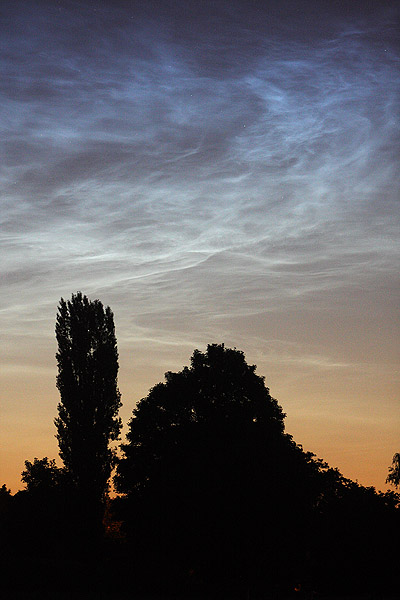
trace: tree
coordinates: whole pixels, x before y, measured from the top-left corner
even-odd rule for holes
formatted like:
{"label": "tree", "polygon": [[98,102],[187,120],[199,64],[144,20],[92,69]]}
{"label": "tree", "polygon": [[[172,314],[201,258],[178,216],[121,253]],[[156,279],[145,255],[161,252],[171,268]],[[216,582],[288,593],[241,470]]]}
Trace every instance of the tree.
{"label": "tree", "polygon": [[46,457],[39,459],[35,457],[33,462],[25,460],[25,469],[21,474],[21,479],[25,484],[25,489],[16,493],[14,499],[15,511],[18,512],[17,526],[20,530],[17,537],[24,539],[28,545],[34,541],[37,555],[41,554],[53,553],[56,547],[58,552],[61,546],[65,548],[67,540],[72,533],[72,526],[74,519],[70,490],[70,481],[65,469],[57,467],[55,460]]}
{"label": "tree", "polygon": [[82,502],[92,513],[101,507],[108,489],[108,483],[115,460],[115,451],[110,448],[110,442],[118,439],[122,424],[117,415],[121,404],[119,391],[117,386],[118,356],[113,315],[109,307],[104,308],[102,303],[98,300],[91,301],[80,292],[76,293],[69,302],[61,298],[56,319],[56,337],[58,344],[58,351],[56,355],[58,366],[57,386],[61,400],[58,406],[58,416],[55,421],[60,452],[66,471]]}
{"label": "tree", "polygon": [[344,586],[348,592],[360,593],[367,590],[372,597],[388,595],[398,587],[397,577],[398,565],[397,538],[393,533],[399,528],[400,510],[400,496],[393,492],[377,492],[374,487],[365,487],[345,477],[336,469],[329,468],[327,464],[320,462],[320,495],[316,504],[313,537],[314,555],[313,559],[315,571],[321,588],[329,589],[340,597]]}
{"label": "tree", "polygon": [[3,484],[0,489],[0,498],[7,497],[11,496],[11,490],[7,488],[6,484]]}
{"label": "tree", "polygon": [[395,453],[392,460],[392,464],[389,468],[389,474],[386,480],[386,482],[398,487],[400,486],[400,453]]}
{"label": "tree", "polygon": [[225,577],[238,583],[273,576],[289,561],[282,559],[289,553],[304,552],[305,539],[300,547],[297,542],[308,527],[308,518],[315,494],[313,486],[304,484],[318,470],[310,456],[303,452],[284,431],[284,413],[276,400],[272,398],[263,378],[255,373],[256,366],[247,364],[243,352],[215,344],[208,346],[205,354],[196,349],[191,359],[191,366],[177,373],[166,372],[165,383],[156,384],[134,410],[115,480],[118,490],[127,494],[124,517],[127,531],[140,547],[141,558],[146,556],[153,569],[158,557],[158,572],[163,568],[165,578],[177,570],[199,569],[210,580],[216,581]]}
{"label": "tree", "polygon": [[248,426],[254,431],[267,427],[272,437],[283,435],[285,415],[275,399],[270,396],[269,389],[265,387],[264,378],[255,374],[256,365],[248,365],[242,352],[235,349],[227,349],[223,344],[208,345],[206,353],[195,350],[191,359],[191,367],[186,367],[178,373],[168,372],[164,375],[167,382],[158,384],[151,389],[148,396],[140,401],[134,410],[127,436],[127,443],[121,445],[125,457],[119,461],[115,482],[121,492],[128,493],[140,490],[151,485],[154,470],[159,471],[158,464],[164,459],[169,440],[171,449],[182,436],[186,439],[188,433],[210,432],[210,428],[218,430],[219,435],[237,428],[245,431]]}
{"label": "tree", "polygon": [[46,456],[42,459],[34,458],[33,463],[29,461],[25,461],[25,471],[22,472],[21,479],[26,485],[26,489],[29,491],[46,490],[46,491],[54,488],[60,484],[64,471],[56,466],[54,459],[49,460]]}
{"label": "tree", "polygon": [[3,484],[0,488],[0,530],[2,529],[3,521],[3,514],[5,514],[9,506],[11,499],[12,499],[11,490],[7,488],[6,484]]}
{"label": "tree", "polygon": [[186,596],[190,595],[190,587],[199,596],[237,597],[251,591],[256,598],[276,587],[274,594],[288,598],[296,580],[302,583],[301,595],[311,593],[315,586],[340,594],[343,590],[370,592],[396,589],[397,560],[395,531],[399,523],[399,496],[392,492],[382,494],[346,479],[340,472],[297,445],[284,429],[284,414],[277,401],[272,398],[263,378],[255,374],[255,365],[248,365],[242,352],[219,345],[209,345],[205,353],[194,351],[190,366],[177,373],[167,372],[164,383],[156,384],[134,410],[115,481],[119,491],[126,495],[113,501],[114,514],[123,522],[127,541],[132,540],[136,553],[128,561],[136,567],[135,580],[142,578],[147,593],[148,580],[162,582],[175,591],[184,582]]}

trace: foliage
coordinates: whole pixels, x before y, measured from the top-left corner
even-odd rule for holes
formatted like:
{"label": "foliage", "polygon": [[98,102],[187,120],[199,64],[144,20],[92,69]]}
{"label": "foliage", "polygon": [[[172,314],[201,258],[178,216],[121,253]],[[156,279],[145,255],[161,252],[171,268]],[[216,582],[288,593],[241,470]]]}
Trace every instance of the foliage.
{"label": "foliage", "polygon": [[308,526],[317,491],[313,481],[318,469],[311,454],[304,453],[284,431],[284,413],[265,385],[264,378],[255,374],[255,365],[248,365],[242,352],[216,344],[207,346],[207,352],[194,351],[190,366],[177,373],[166,372],[166,381],[152,388],[148,396],[139,402],[130,421],[126,444],[122,445],[124,456],[117,468],[116,484],[119,491],[127,494],[127,505],[124,520],[131,536],[140,545],[142,557],[147,552],[153,563],[158,551],[160,564],[167,568],[169,575],[175,569],[189,569],[194,565],[214,581],[227,577],[257,580],[282,568],[284,554],[298,554],[297,541]]}
{"label": "foliage", "polygon": [[341,592],[345,581],[347,590],[368,591],[372,595],[381,594],[386,586],[388,590],[394,589],[397,569],[396,538],[391,534],[400,526],[399,495],[392,492],[377,492],[374,487],[366,487],[344,477],[338,470],[327,467],[320,470],[321,494],[315,512],[313,532],[313,542],[315,559],[315,578],[319,580],[321,587],[329,587],[337,593]]}
{"label": "foliage", "polygon": [[[186,367],[178,373],[168,372],[164,375],[167,382],[158,384],[151,389],[149,395],[141,400],[133,412],[126,443],[121,446],[125,456],[119,463],[117,471],[116,481],[119,491],[126,493],[148,486],[151,481],[151,470],[158,470],[158,462],[164,458],[169,445],[169,451],[180,441],[185,442],[193,440],[192,436],[217,432],[221,436],[229,430],[243,429],[244,434],[249,427],[256,432],[267,425],[271,435],[277,436],[283,433],[285,416],[277,402],[271,397],[262,377],[255,374],[255,366],[246,363],[243,353],[235,349],[228,349],[221,345],[214,344],[207,347],[206,354],[196,350],[191,358],[191,367]],[[204,444],[201,451],[207,452],[207,448]]]}
{"label": "foliage", "polygon": [[[400,495],[394,492],[381,493],[345,478],[341,473],[294,442],[284,429],[284,413],[252,365],[248,365],[242,352],[219,345],[209,345],[205,353],[194,351],[190,366],[177,373],[167,372],[165,382],[156,385],[134,410],[116,477],[117,488],[125,495],[103,503],[105,537],[99,539],[89,520],[96,510],[89,464],[93,466],[93,480],[105,482],[114,458],[107,445],[118,433],[121,424],[117,416],[119,394],[115,383],[118,366],[112,315],[78,293],[69,304],[61,300],[57,322],[60,402],[57,429],[65,466],[62,470],[46,457],[25,462],[22,478],[27,487],[13,496],[4,484],[0,489],[0,535],[7,552],[2,564],[2,581],[13,591],[17,579],[26,591],[35,589],[38,596],[58,589],[60,580],[71,597],[80,597],[83,583],[92,595],[132,595],[132,580],[137,596],[168,591],[180,597],[292,597],[295,582],[299,597],[313,596],[315,590],[340,597],[353,593],[379,596],[397,589],[398,556],[396,531],[400,528]],[[99,438],[99,457],[106,460],[98,474],[92,454]],[[398,468],[399,456],[395,454],[391,474]],[[94,435],[103,422],[103,436]],[[86,466],[75,469],[79,457]]]}
{"label": "foliage", "polygon": [[121,404],[119,391],[117,386],[118,358],[113,315],[109,307],[104,308],[99,300],[91,301],[79,291],[70,301],[60,300],[56,323],[56,336],[58,344],[58,351],[56,355],[58,366],[57,385],[61,398],[58,408],[58,417],[55,421],[60,452],[66,471],[82,497],[92,502],[102,502],[108,487],[108,482],[115,459],[115,452],[109,447],[110,441],[117,440],[122,424],[117,415]]}
{"label": "foliage", "polygon": [[8,488],[7,488],[6,484],[3,484],[0,489],[0,497],[1,499],[10,497],[11,495],[11,490]]}
{"label": "foliage", "polygon": [[219,345],[209,345],[206,352],[194,351],[190,366],[177,373],[166,372],[165,382],[156,384],[134,410],[115,479],[118,490],[127,495],[113,502],[116,517],[124,522],[124,532],[135,548],[136,577],[150,578],[153,572],[175,589],[177,582],[191,582],[193,592],[206,595],[219,588],[221,595],[248,594],[250,586],[256,596],[273,584],[282,596],[289,593],[287,582],[302,581],[306,589],[332,590],[339,594],[345,589],[382,590],[384,581],[390,590],[394,585],[395,562],[394,539],[389,533],[399,524],[399,497],[392,493],[383,494],[347,479],[337,470],[311,453],[303,451],[284,430],[284,414],[280,406],[270,395],[263,378],[255,374],[255,365],[248,365],[242,352]]}
{"label": "foliage", "polygon": [[29,461],[25,461],[25,469],[21,475],[21,480],[26,484],[26,488],[28,491],[41,490],[48,490],[57,486],[61,481],[64,474],[64,470],[57,467],[54,459],[49,460],[46,456],[42,459],[34,458],[33,463]]}
{"label": "foliage", "polygon": [[392,460],[392,464],[389,468],[389,474],[386,480],[386,482],[398,487],[400,486],[400,453],[395,453]]}
{"label": "foliage", "polygon": [[0,488],[0,531],[1,531],[3,523],[3,518],[5,514],[6,514],[9,507],[12,499],[11,490],[7,488],[7,487],[4,483]]}

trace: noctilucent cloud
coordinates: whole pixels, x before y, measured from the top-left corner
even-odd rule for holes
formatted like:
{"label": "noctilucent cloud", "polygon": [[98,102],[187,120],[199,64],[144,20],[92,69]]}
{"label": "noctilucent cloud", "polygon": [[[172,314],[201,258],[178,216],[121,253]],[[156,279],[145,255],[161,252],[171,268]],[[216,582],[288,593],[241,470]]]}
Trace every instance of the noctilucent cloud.
{"label": "noctilucent cloud", "polygon": [[54,323],[58,300],[79,290],[113,308],[120,355],[120,385],[124,407],[121,414],[126,423],[135,404],[169,370],[178,370],[188,363],[193,350],[217,341],[243,350],[287,413],[287,430],[300,443],[355,480],[383,489],[392,455],[400,450],[399,376],[399,147],[400,143],[399,6],[398,2],[306,1],[131,1],[29,2],[3,2],[0,11],[1,42],[0,115],[1,139],[1,363],[1,468],[6,485],[17,491],[26,458],[58,455],[53,424],[57,403]]}

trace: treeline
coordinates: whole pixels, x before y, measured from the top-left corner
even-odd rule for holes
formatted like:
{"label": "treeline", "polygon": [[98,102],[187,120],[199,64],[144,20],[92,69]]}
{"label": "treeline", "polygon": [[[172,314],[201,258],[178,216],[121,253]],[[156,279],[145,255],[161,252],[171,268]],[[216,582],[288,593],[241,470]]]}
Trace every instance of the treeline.
{"label": "treeline", "polygon": [[[341,596],[361,593],[373,598],[398,591],[398,534],[400,522],[400,497],[394,492],[382,493],[349,480],[295,442],[284,430],[285,415],[253,365],[248,365],[242,352],[214,344],[193,353],[190,366],[177,373],[169,372],[134,409],[120,459],[109,444],[118,439],[122,423],[117,414],[121,404],[117,384],[118,356],[112,311],[97,300],[93,302],[79,292],[68,301],[60,300],[56,324],[59,402],[55,424],[63,468],[47,457],[26,462],[22,477],[26,489],[12,496],[5,484],[0,490],[0,532],[3,549],[3,588],[38,598],[48,593],[61,598],[95,597],[107,598],[155,596],[214,598],[315,598],[337,593]],[[399,482],[399,455],[395,455],[388,480],[396,486]],[[109,478],[115,466],[114,485],[120,496],[109,499]]]}

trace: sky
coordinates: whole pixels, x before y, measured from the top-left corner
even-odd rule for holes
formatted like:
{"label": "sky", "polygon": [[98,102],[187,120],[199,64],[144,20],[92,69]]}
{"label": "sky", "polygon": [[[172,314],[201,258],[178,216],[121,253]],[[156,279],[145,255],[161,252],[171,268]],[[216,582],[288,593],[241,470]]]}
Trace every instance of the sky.
{"label": "sky", "polygon": [[286,429],[296,441],[353,480],[383,490],[393,454],[400,451],[399,352],[399,224],[400,6],[396,0],[165,1],[5,1],[0,8],[1,51],[0,102],[1,269],[0,482],[17,492],[25,459],[59,456],[53,421],[57,413],[55,317],[59,300],[79,291],[113,309],[120,357],[119,386],[122,394],[124,431],[136,402],[170,370],[176,371],[189,364],[194,348],[204,351],[208,343],[221,343],[243,351],[287,414]]}

